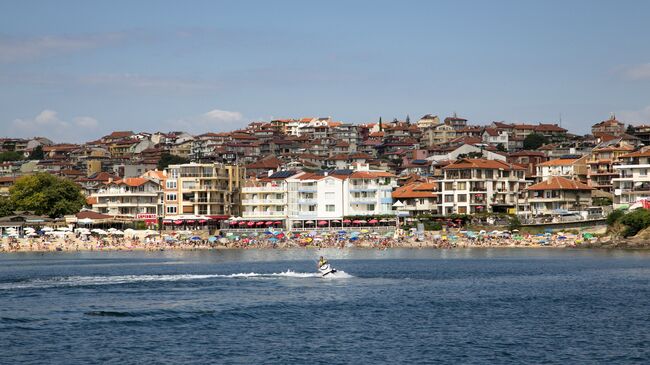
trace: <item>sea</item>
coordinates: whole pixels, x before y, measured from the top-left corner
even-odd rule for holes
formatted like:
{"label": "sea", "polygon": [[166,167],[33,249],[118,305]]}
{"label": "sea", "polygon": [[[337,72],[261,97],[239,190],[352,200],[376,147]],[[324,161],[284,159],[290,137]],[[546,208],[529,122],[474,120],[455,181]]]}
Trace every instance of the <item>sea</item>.
{"label": "sea", "polygon": [[[209,251],[0,253],[0,364],[616,364],[650,364],[650,251],[498,248],[494,249],[405,249],[371,250],[366,249],[216,250]],[[316,261],[322,254],[338,272],[331,278],[321,278],[316,272]]]}

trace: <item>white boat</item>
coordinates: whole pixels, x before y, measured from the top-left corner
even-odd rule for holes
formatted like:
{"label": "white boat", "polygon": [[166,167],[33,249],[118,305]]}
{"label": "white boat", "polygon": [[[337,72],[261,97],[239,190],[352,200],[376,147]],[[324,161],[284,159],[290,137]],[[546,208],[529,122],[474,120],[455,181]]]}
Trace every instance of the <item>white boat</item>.
{"label": "white boat", "polygon": [[337,272],[337,270],[331,267],[329,263],[325,263],[325,264],[319,267],[319,272],[321,275],[321,277],[332,276]]}

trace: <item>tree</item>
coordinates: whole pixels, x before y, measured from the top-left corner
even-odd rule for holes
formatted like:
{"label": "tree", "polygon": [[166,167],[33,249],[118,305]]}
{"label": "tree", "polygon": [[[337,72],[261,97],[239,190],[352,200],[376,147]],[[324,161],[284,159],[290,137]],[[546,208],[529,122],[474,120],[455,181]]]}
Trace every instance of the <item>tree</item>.
{"label": "tree", "polygon": [[526,136],[523,142],[523,148],[526,150],[535,150],[537,149],[548,142],[546,137],[540,134],[533,133]]}
{"label": "tree", "polygon": [[39,145],[33,149],[30,155],[30,159],[33,160],[40,160],[44,159],[44,154],[42,145]]}
{"label": "tree", "polygon": [[11,161],[16,161],[20,160],[24,157],[21,153],[14,151],[6,151],[0,153],[0,162]]}
{"label": "tree", "polygon": [[9,191],[11,202],[15,210],[32,211],[38,215],[47,215],[53,218],[76,213],[82,208],[85,203],[85,199],[81,192],[81,188],[73,182],[67,179],[58,177],[47,173],[39,173],[32,175],[24,176],[18,179]]}
{"label": "tree", "polygon": [[624,211],[620,209],[616,209],[609,213],[606,219],[607,225],[611,226],[618,222],[625,215]]}
{"label": "tree", "polygon": [[180,164],[188,163],[190,161],[189,160],[180,156],[174,155],[167,153],[163,153],[157,165],[158,170],[163,170],[169,166],[169,165]]}
{"label": "tree", "polygon": [[8,196],[0,196],[0,217],[11,215],[13,214],[14,209],[13,204]]}
{"label": "tree", "polygon": [[627,237],[635,235],[640,231],[650,226],[650,210],[646,209],[637,209],[627,214],[620,219],[620,222],[627,227],[623,236]]}
{"label": "tree", "polygon": [[626,131],[625,133],[630,135],[634,135],[635,134],[635,130],[634,126],[630,124],[630,125],[627,126]]}
{"label": "tree", "polygon": [[383,131],[382,123],[382,119],[380,116],[378,124],[379,130],[380,132]]}
{"label": "tree", "polygon": [[498,143],[496,146],[496,150],[500,152],[507,152],[507,150],[504,145],[503,143]]}

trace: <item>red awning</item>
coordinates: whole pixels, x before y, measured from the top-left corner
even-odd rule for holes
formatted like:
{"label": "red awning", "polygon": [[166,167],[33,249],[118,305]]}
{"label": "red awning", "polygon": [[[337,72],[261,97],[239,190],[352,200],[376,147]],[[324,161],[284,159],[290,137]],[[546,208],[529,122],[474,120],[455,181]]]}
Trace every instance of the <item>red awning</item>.
{"label": "red awning", "polygon": [[248,225],[249,226],[253,226],[256,224],[253,222],[248,222],[247,226]]}
{"label": "red awning", "polygon": [[238,223],[241,227],[242,226],[248,224],[244,221],[242,221]]}
{"label": "red awning", "polygon": [[322,226],[322,225],[326,225],[329,223],[326,221],[319,221],[318,224]]}
{"label": "red awning", "polygon": [[204,224],[208,222],[207,220],[203,219],[204,220],[199,220],[199,223]]}
{"label": "red awning", "polygon": [[351,220],[347,219],[342,221],[344,222],[342,223],[351,223]]}
{"label": "red awning", "polygon": [[180,225],[184,222],[181,220],[176,220],[175,219],[174,224],[179,225]]}
{"label": "red awning", "polygon": [[274,224],[282,224],[282,222],[281,221],[278,221],[274,222]]}
{"label": "red awning", "polygon": [[368,221],[368,223],[373,224],[375,224],[379,222],[375,219],[370,219],[372,220]]}
{"label": "red awning", "polygon": [[172,221],[166,220],[162,222],[164,223],[163,224],[167,225],[172,224]]}
{"label": "red awning", "polygon": [[264,225],[264,222],[260,221],[255,224],[259,226],[261,225]]}
{"label": "red awning", "polygon": [[186,222],[190,224],[192,224],[196,221],[192,220],[187,220]]}
{"label": "red awning", "polygon": [[271,225],[274,223],[272,221],[268,221],[264,223],[267,225]]}

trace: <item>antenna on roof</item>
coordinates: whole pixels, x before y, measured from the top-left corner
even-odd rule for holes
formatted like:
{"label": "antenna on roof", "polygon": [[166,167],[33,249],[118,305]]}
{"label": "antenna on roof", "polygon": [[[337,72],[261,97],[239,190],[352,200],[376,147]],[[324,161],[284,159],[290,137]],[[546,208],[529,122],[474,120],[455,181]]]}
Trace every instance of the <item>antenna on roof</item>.
{"label": "antenna on roof", "polygon": [[559,113],[559,126],[562,127],[562,113]]}

